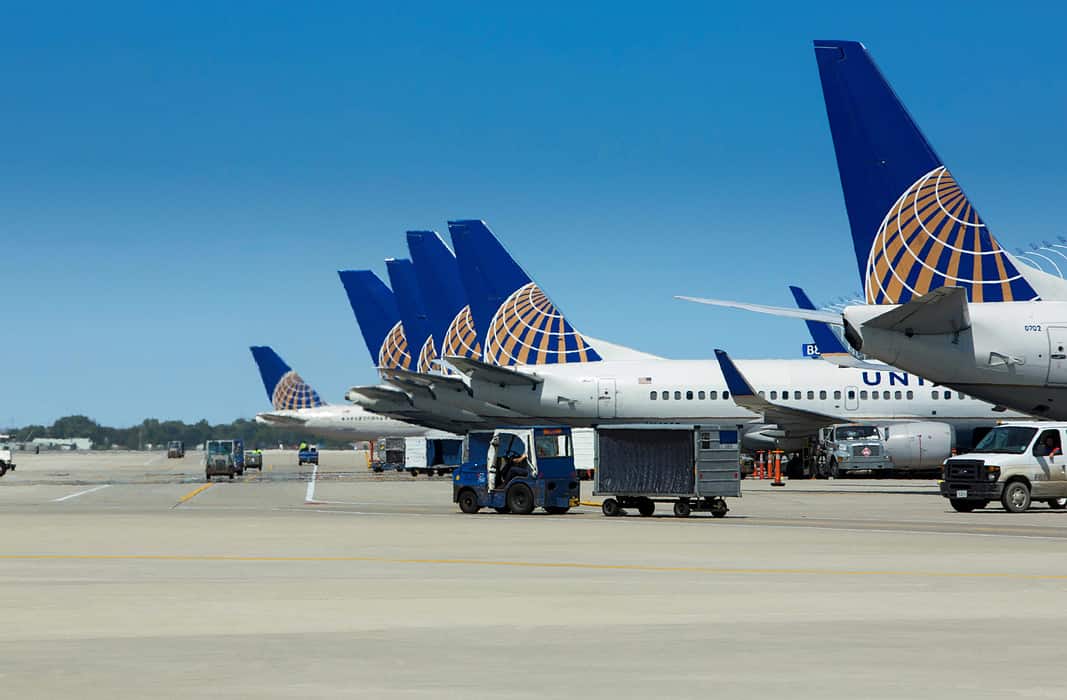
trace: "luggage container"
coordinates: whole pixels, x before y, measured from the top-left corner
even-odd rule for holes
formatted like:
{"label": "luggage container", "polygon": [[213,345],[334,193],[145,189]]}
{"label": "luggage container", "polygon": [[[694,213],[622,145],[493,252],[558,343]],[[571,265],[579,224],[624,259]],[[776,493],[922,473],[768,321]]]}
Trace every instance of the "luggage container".
{"label": "luggage container", "polygon": [[654,513],[656,503],[672,503],[675,517],[688,517],[692,511],[710,512],[714,517],[724,517],[728,510],[725,497],[741,497],[739,458],[738,426],[698,425],[615,426],[597,428],[597,451],[593,495],[604,498],[602,512],[608,516],[622,515],[628,507],[647,517]]}

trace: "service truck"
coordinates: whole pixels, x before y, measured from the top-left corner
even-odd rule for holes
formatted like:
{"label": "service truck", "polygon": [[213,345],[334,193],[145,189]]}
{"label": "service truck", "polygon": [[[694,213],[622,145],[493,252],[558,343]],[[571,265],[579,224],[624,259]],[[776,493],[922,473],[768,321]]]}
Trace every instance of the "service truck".
{"label": "service truck", "polygon": [[449,474],[462,463],[463,438],[442,438],[410,437],[404,439],[404,467],[414,478],[423,473],[428,476]]}
{"label": "service truck", "polygon": [[304,445],[298,452],[298,466],[302,466],[305,464],[312,464],[317,466],[319,463],[319,454],[316,445]]}
{"label": "service truck", "polygon": [[392,469],[399,472],[403,471],[404,467],[405,445],[405,438],[399,437],[385,437],[377,440],[375,444],[374,457],[370,462],[369,467],[376,473],[380,473],[388,469]]}
{"label": "service truck", "polygon": [[170,441],[168,444],[167,455],[168,459],[179,458],[184,458],[185,454],[185,447],[183,441]]}
{"label": "service truck", "polygon": [[894,464],[888,457],[886,447],[877,425],[849,423],[829,426],[821,430],[816,455],[818,475],[839,478],[851,471],[865,470],[874,473],[891,470]]}
{"label": "service truck", "polygon": [[571,429],[564,427],[536,427],[532,428],[503,428],[492,431],[473,431],[466,439],[464,452],[468,460],[453,472],[453,499],[464,513],[476,513],[483,508],[493,508],[497,513],[529,514],[539,507],[551,514],[563,514],[580,503],[580,486],[575,469]]}
{"label": "service truck", "polygon": [[13,471],[16,467],[13,456],[13,446],[9,435],[0,434],[0,478],[8,471]]}
{"label": "service truck", "polygon": [[1067,423],[1047,422],[1010,422],[995,427],[969,452],[945,460],[939,486],[941,495],[948,499],[953,509],[959,512],[968,512],[986,507],[990,502],[999,500],[1006,511],[1014,513],[1024,512],[1036,501],[1045,503],[1052,509],[1067,508],[1067,461],[1063,453],[1067,428]]}
{"label": "service truck", "polygon": [[602,512],[608,516],[622,516],[627,508],[634,508],[645,518],[653,515],[657,502],[672,503],[675,517],[688,517],[693,510],[709,512],[715,517],[724,517],[728,511],[725,497],[741,497],[738,426],[698,425],[642,425],[638,426],[602,426],[596,430],[596,462],[593,495],[606,497],[602,503]]}
{"label": "service truck", "polygon": [[213,476],[227,476],[232,480],[235,475],[242,475],[244,470],[244,450],[243,441],[239,439],[223,439],[219,440],[208,440],[205,446],[205,480],[210,481]]}

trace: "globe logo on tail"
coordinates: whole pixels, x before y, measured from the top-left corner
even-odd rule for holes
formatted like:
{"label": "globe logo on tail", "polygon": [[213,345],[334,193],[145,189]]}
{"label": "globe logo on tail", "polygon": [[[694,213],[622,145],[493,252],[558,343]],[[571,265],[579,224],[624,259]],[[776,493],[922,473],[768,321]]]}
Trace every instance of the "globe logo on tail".
{"label": "globe logo on tail", "polygon": [[421,373],[429,373],[432,369],[432,363],[437,357],[432,335],[424,342],[419,354],[418,363],[418,371]]}
{"label": "globe logo on tail", "polygon": [[272,404],[276,410],[291,410],[318,407],[324,404],[317,393],[294,371],[290,370],[279,380],[272,393]]}
{"label": "globe logo on tail", "polygon": [[872,244],[865,272],[865,296],[869,304],[899,304],[943,286],[960,287],[967,289],[971,301],[1028,301],[1039,297],[989,231],[953,177],[944,166],[939,166],[921,177],[904,192],[886,215]]}
{"label": "globe logo on tail", "polygon": [[412,358],[408,350],[408,342],[401,322],[397,322],[388,333],[382,343],[379,353],[378,367],[388,369],[411,369]]}
{"label": "globe logo on tail", "polygon": [[490,323],[486,339],[485,361],[502,366],[520,364],[558,364],[595,361],[602,359],[580,334],[576,332],[538,286],[532,281],[513,292],[497,311]]}
{"label": "globe logo on tail", "polygon": [[482,353],[469,305],[462,308],[449,325],[444,338],[443,347],[443,356],[447,357],[452,356],[480,358]]}

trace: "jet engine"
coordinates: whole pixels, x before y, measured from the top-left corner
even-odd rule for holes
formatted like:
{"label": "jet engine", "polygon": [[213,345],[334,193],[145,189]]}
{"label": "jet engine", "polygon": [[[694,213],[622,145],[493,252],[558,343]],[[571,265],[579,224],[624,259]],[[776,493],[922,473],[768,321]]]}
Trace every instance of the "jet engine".
{"label": "jet engine", "polygon": [[896,468],[916,470],[938,468],[945,459],[951,456],[951,451],[955,443],[955,436],[952,427],[945,423],[930,421],[921,422],[896,423],[879,426],[885,440],[887,453]]}

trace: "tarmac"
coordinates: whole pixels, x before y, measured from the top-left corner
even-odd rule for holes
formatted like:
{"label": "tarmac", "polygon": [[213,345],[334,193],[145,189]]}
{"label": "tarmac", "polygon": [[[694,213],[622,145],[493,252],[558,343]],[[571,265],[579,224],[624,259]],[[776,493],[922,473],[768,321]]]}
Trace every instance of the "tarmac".
{"label": "tarmac", "polygon": [[1042,506],[1016,516],[994,507],[967,515],[953,512],[930,481],[867,480],[791,481],[782,489],[749,479],[724,520],[701,515],[679,520],[665,506],[653,517],[606,518],[591,506],[560,516],[462,515],[451,501],[450,478],[370,473],[363,452],[323,452],[320,468],[297,467],[294,452],[268,451],[263,471],[205,485],[198,452],[176,461],[156,452],[17,454],[18,469],[0,480],[0,687],[8,697],[271,697],[482,698],[609,697],[984,698],[1065,696],[1063,630],[1067,628],[1067,513]]}

